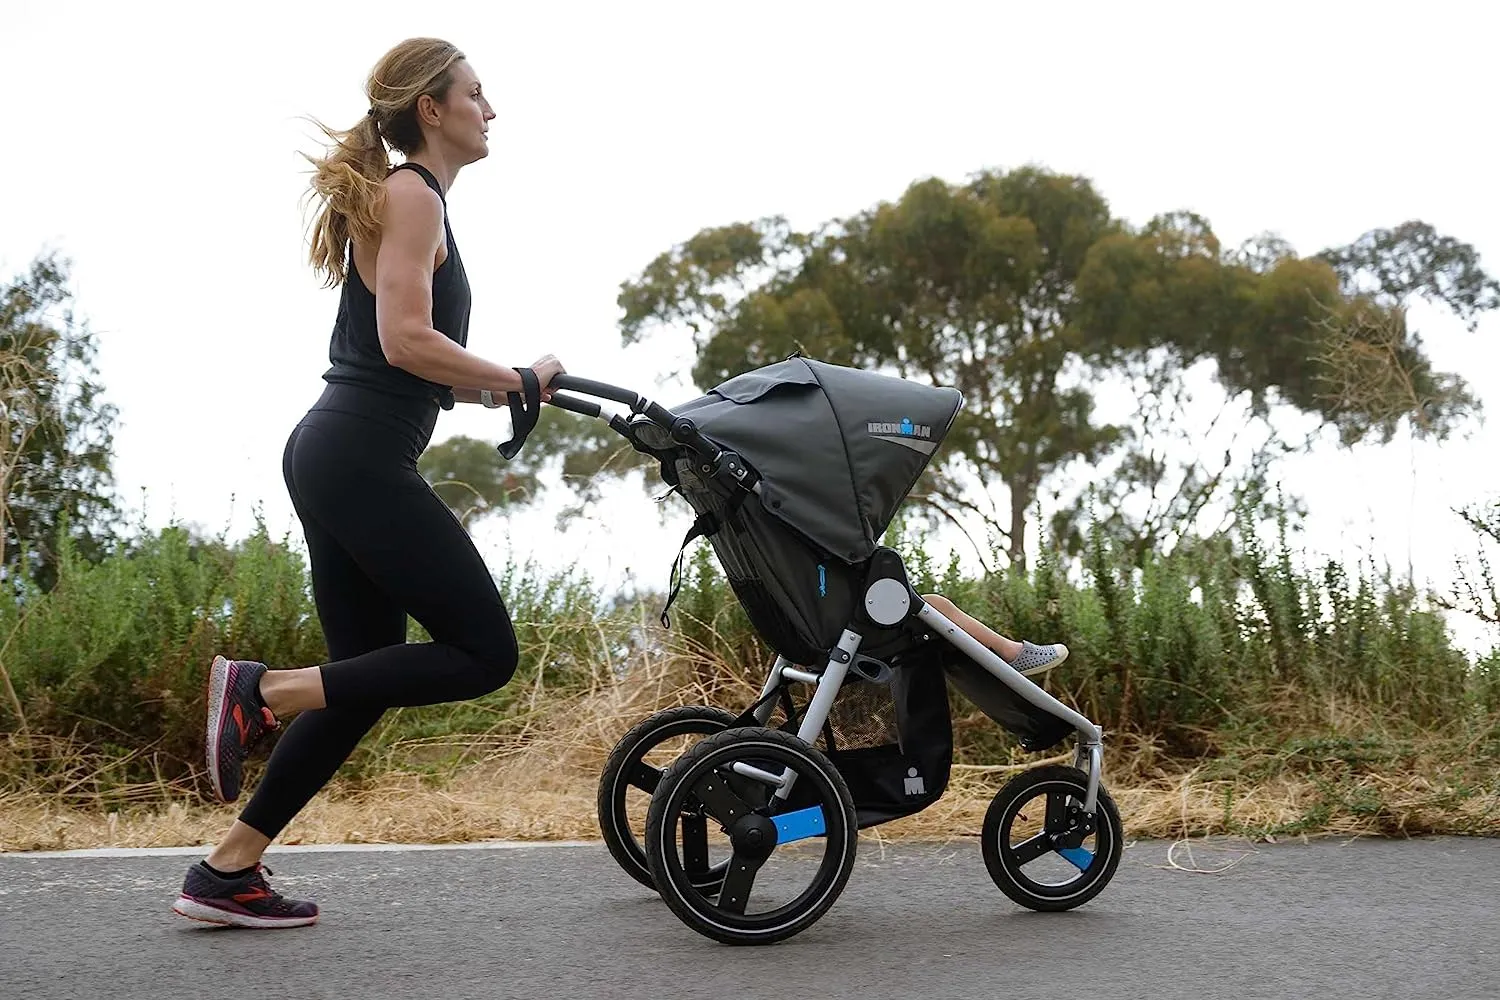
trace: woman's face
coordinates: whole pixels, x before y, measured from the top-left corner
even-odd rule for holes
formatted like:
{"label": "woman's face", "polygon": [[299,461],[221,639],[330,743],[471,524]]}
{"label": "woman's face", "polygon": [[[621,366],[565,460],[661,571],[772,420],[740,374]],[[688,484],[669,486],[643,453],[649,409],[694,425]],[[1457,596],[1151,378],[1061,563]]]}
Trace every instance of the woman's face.
{"label": "woman's face", "polygon": [[452,66],[452,81],[445,100],[441,104],[436,139],[456,152],[464,163],[474,162],[488,155],[488,123],[497,116],[483,93],[479,79],[467,61],[462,59]]}

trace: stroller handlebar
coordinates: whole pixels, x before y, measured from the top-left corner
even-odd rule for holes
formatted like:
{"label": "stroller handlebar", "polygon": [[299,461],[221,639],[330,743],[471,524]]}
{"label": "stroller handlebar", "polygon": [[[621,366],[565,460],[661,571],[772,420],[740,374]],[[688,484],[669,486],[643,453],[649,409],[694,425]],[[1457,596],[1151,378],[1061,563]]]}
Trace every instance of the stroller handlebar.
{"label": "stroller handlebar", "polygon": [[624,388],[593,380],[567,374],[560,374],[552,379],[550,385],[556,389],[572,391],[608,399],[628,405],[638,412],[645,402],[637,393]]}
{"label": "stroller handlebar", "polygon": [[[601,418],[605,415],[599,403],[574,394],[580,393],[612,400],[629,406],[633,414],[645,411],[665,428],[669,428],[671,415],[656,404],[651,404],[638,394],[625,388],[573,375],[561,374],[552,379],[549,386],[555,390],[572,390],[568,391],[554,391],[549,403],[560,408],[592,418]],[[608,420],[611,428],[634,443],[628,421],[617,414]],[[661,415],[667,418],[664,423],[660,419]]]}
{"label": "stroller handlebar", "polygon": [[557,390],[570,390],[570,392],[555,392],[552,398],[553,403],[569,410],[593,417],[602,417],[602,409],[598,404],[571,394],[579,393],[611,400],[628,406],[633,414],[642,414],[681,443],[706,450],[711,455],[717,451],[698,434],[691,421],[679,418],[669,410],[629,389],[594,380],[562,373],[551,381],[550,386]]}
{"label": "stroller handlebar", "polygon": [[596,418],[601,415],[602,409],[598,403],[562,392],[555,392],[549,401],[550,405],[589,417]]}
{"label": "stroller handlebar", "polygon": [[[679,415],[629,389],[568,374],[560,374],[549,383],[552,388],[613,400],[629,407],[633,414],[641,415],[662,430],[673,441],[688,448],[709,467],[716,478],[721,476],[747,490],[753,490],[760,479],[734,451],[725,450],[704,437],[690,417]],[[590,417],[602,417],[602,411],[598,404],[564,392],[553,392],[552,404]],[[609,422],[611,427],[629,440],[638,449],[654,455],[658,449],[633,431],[630,420],[615,415]]]}

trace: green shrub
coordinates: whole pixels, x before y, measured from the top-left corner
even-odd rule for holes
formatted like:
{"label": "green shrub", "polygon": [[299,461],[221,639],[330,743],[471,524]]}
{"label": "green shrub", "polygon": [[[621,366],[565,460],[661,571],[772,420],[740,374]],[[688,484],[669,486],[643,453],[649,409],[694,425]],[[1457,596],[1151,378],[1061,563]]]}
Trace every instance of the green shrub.
{"label": "green shrub", "polygon": [[[1299,570],[1283,531],[1270,546],[1246,529],[1233,546],[1223,539],[1173,555],[1135,560],[1093,531],[1082,559],[1068,564],[1045,553],[1034,567],[971,578],[952,557],[940,566],[898,523],[891,536],[920,592],[940,591],[998,630],[1017,637],[1068,643],[1073,656],[1045,682],[1059,696],[1113,733],[1147,733],[1168,752],[1191,755],[1209,748],[1214,731],[1290,733],[1301,706],[1344,700],[1377,717],[1431,730],[1500,711],[1500,652],[1471,663],[1452,644],[1442,620],[1414,589],[1363,566],[1357,574],[1333,563]],[[148,534],[93,564],[64,544],[57,585],[47,593],[16,579],[0,592],[0,660],[14,687],[29,734],[117,761],[110,781],[179,780],[200,771],[202,708],[206,668],[214,652],[281,666],[311,665],[327,657],[302,555],[290,538],[273,539],[259,523],[242,542],[198,538],[179,525]],[[670,633],[658,628],[659,597],[623,604],[577,569],[547,576],[533,565],[501,567],[496,578],[523,648],[521,664],[511,684],[479,700],[390,711],[356,753],[346,774],[379,771],[393,747],[428,747],[433,760],[451,760],[484,746],[483,734],[502,734],[532,722],[551,695],[572,693],[623,675],[646,648],[685,657],[708,678],[729,666],[759,682],[774,655],[751,630],[706,541],[687,554]],[[996,727],[960,726],[960,758],[992,758],[1010,746]],[[0,700],[0,735],[22,727],[7,693]],[[27,776],[10,761],[0,772],[0,782]],[[51,764],[38,757],[29,777],[44,777]],[[427,640],[412,622],[410,639]]]}

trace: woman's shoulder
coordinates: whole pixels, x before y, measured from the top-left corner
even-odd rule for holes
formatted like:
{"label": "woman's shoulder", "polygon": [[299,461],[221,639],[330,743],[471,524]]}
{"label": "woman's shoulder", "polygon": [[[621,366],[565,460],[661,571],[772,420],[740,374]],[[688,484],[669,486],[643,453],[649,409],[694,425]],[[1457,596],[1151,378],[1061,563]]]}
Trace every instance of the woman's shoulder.
{"label": "woman's shoulder", "polygon": [[438,192],[434,190],[425,178],[417,170],[396,168],[390,171],[381,183],[388,193],[397,197],[418,202],[430,202],[441,205],[442,199]]}
{"label": "woman's shoulder", "polygon": [[424,179],[413,170],[395,170],[381,182],[386,192],[384,211],[384,224],[404,227],[409,226],[425,230],[435,228],[441,231],[445,206],[440,196],[428,186]]}

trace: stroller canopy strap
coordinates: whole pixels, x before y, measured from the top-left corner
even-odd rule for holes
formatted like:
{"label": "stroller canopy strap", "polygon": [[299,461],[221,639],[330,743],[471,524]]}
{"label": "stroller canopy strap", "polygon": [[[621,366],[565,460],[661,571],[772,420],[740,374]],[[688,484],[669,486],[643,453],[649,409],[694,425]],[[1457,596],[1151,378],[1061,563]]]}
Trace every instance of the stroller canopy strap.
{"label": "stroller canopy strap", "polygon": [[956,389],[931,386],[893,376],[796,357],[733,377],[698,398],[673,409],[680,415],[689,416],[706,437],[739,453],[762,476],[758,498],[766,510],[838,558],[853,563],[867,559],[952,425],[964,399]]}

